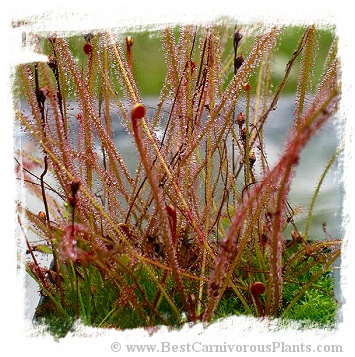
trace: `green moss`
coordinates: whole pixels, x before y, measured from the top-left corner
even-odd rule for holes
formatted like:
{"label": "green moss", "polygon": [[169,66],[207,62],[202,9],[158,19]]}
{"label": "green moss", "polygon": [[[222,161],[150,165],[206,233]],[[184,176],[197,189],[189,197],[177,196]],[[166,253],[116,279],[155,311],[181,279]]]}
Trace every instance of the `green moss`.
{"label": "green moss", "polygon": [[[333,327],[336,323],[336,317],[338,312],[339,306],[334,297],[334,282],[331,274],[326,273],[318,280],[316,285],[306,291],[305,293],[297,303],[284,317],[284,321],[302,321],[306,326],[315,325],[322,327]],[[291,299],[297,290],[294,284],[285,284],[284,294],[285,298]]]}
{"label": "green moss", "polygon": [[61,316],[51,313],[42,318],[35,321],[35,325],[40,326],[44,333],[50,334],[54,339],[58,340],[65,337],[69,332],[75,332],[75,319]]}

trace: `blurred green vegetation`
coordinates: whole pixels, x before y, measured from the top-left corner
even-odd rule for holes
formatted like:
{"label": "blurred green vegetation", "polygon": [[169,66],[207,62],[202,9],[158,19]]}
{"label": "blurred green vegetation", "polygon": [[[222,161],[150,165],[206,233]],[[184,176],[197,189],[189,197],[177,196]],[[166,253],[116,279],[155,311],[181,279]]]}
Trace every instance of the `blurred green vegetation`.
{"label": "blurred green vegetation", "polygon": [[[123,49],[125,50],[125,37],[129,35],[133,37],[134,41],[132,49],[132,56],[134,76],[140,92],[142,96],[158,96],[162,87],[167,71],[162,45],[159,32],[154,30],[149,30],[143,31],[139,31],[123,32],[119,34],[119,39]],[[286,66],[296,48],[305,28],[304,26],[285,26],[279,39],[279,44],[274,56],[274,62],[272,82],[276,89],[285,72]],[[330,27],[318,29],[319,41],[318,45],[319,49],[317,58],[315,59],[314,78],[314,86],[318,83],[329,48],[335,36],[335,28]],[[220,24],[219,26],[221,39],[225,44],[221,54],[224,64],[231,63],[228,69],[227,83],[233,75],[233,43],[232,38],[235,28],[233,25]],[[78,34],[68,38],[70,48],[80,67],[86,66],[87,57],[83,51],[83,46],[86,41],[82,35]],[[249,31],[247,26],[245,29],[241,25],[241,33],[248,33],[244,37],[239,47],[238,52],[243,54],[244,58],[248,56],[254,40],[253,32],[257,29],[257,25],[253,25],[253,31]],[[298,58],[291,72],[285,88],[285,93],[291,93],[296,91],[300,57]],[[52,52],[50,42],[42,35],[43,52],[48,55]],[[178,41],[178,34],[180,29],[177,26],[174,30]],[[252,85],[256,79],[252,77],[250,85]],[[21,95],[21,88],[17,88],[17,93]],[[198,43],[197,41],[196,54],[198,54]]]}

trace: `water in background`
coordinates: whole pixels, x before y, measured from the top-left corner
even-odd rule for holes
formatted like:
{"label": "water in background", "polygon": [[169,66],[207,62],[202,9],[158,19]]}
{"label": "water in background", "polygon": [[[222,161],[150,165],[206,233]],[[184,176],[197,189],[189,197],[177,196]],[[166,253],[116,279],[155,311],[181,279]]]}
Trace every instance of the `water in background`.
{"label": "water in background", "polygon": [[[302,207],[301,213],[297,216],[296,223],[302,233],[305,227],[308,209],[313,194],[318,182],[327,163],[336,150],[339,144],[337,133],[339,123],[334,119],[328,122],[307,145],[302,153],[292,185],[289,200],[293,208]],[[342,177],[340,166],[337,162],[330,170],[321,188],[315,205],[312,224],[309,234],[309,239],[326,239],[323,229],[323,222],[326,222],[327,232],[334,238],[342,237],[342,223],[341,219],[343,196]],[[288,135],[288,131],[292,124],[293,120],[294,104],[291,98],[281,98],[275,111],[271,112],[264,128],[265,151],[271,168],[282,155],[284,146]],[[126,159],[131,156],[133,163],[135,158],[130,139],[121,125],[113,126],[114,136],[122,156]],[[26,297],[27,305],[25,309],[25,316],[31,319],[39,300],[38,287],[31,277],[26,276]],[[15,128],[15,149],[23,148],[27,150],[33,147],[24,134],[19,128]],[[35,211],[43,210],[43,204],[31,199],[19,184],[18,189],[18,199],[27,199],[27,204]],[[151,108],[156,107],[156,100],[148,99],[143,101],[148,109],[148,117],[152,112]],[[339,271],[336,269],[336,281],[339,282]],[[46,265],[50,264],[51,258],[47,258]],[[336,295],[340,296],[338,283]],[[133,169],[134,165],[128,163],[128,167]],[[117,124],[120,120],[112,120]]]}

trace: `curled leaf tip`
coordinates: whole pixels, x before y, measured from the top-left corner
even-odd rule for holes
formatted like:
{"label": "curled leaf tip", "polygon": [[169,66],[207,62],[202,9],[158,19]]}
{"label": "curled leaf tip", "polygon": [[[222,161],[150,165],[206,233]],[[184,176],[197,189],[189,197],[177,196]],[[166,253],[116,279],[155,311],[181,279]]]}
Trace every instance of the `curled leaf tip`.
{"label": "curled leaf tip", "polygon": [[71,184],[72,195],[75,196],[79,189],[81,185],[81,183],[79,179],[78,178],[74,178],[74,179]]}
{"label": "curled leaf tip", "polygon": [[144,105],[141,103],[137,103],[132,107],[131,114],[132,120],[135,120],[140,119],[144,117],[146,113],[146,109]]}
{"label": "curled leaf tip", "polygon": [[126,39],[126,43],[127,47],[132,47],[134,43],[134,40],[132,36],[127,36]]}
{"label": "curled leaf tip", "polygon": [[266,289],[264,284],[261,282],[255,282],[251,287],[251,292],[253,296],[262,294],[264,293]]}
{"label": "curled leaf tip", "polygon": [[87,55],[91,55],[93,51],[93,48],[92,44],[88,43],[84,44],[83,48],[83,52]]}

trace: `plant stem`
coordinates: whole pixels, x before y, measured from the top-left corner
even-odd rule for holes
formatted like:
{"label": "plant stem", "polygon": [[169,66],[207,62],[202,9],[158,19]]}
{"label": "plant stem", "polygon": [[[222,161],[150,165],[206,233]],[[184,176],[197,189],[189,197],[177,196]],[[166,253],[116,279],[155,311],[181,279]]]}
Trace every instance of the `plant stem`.
{"label": "plant stem", "polygon": [[138,120],[142,123],[146,133],[149,137],[150,141],[155,144],[149,130],[146,125],[144,117],[136,118],[132,117],[132,121],[135,139],[137,147],[140,153],[141,158],[147,174],[148,180],[150,184],[161,222],[161,226],[163,230],[163,237],[165,240],[165,248],[166,246],[169,261],[173,274],[185,311],[189,316],[189,306],[187,302],[181,277],[180,269],[177,263],[176,251],[168,228],[169,224],[164,203],[158,188],[157,182],[158,182],[152,169],[152,165],[148,161],[146,151],[142,144],[142,140],[140,136],[138,124]]}

